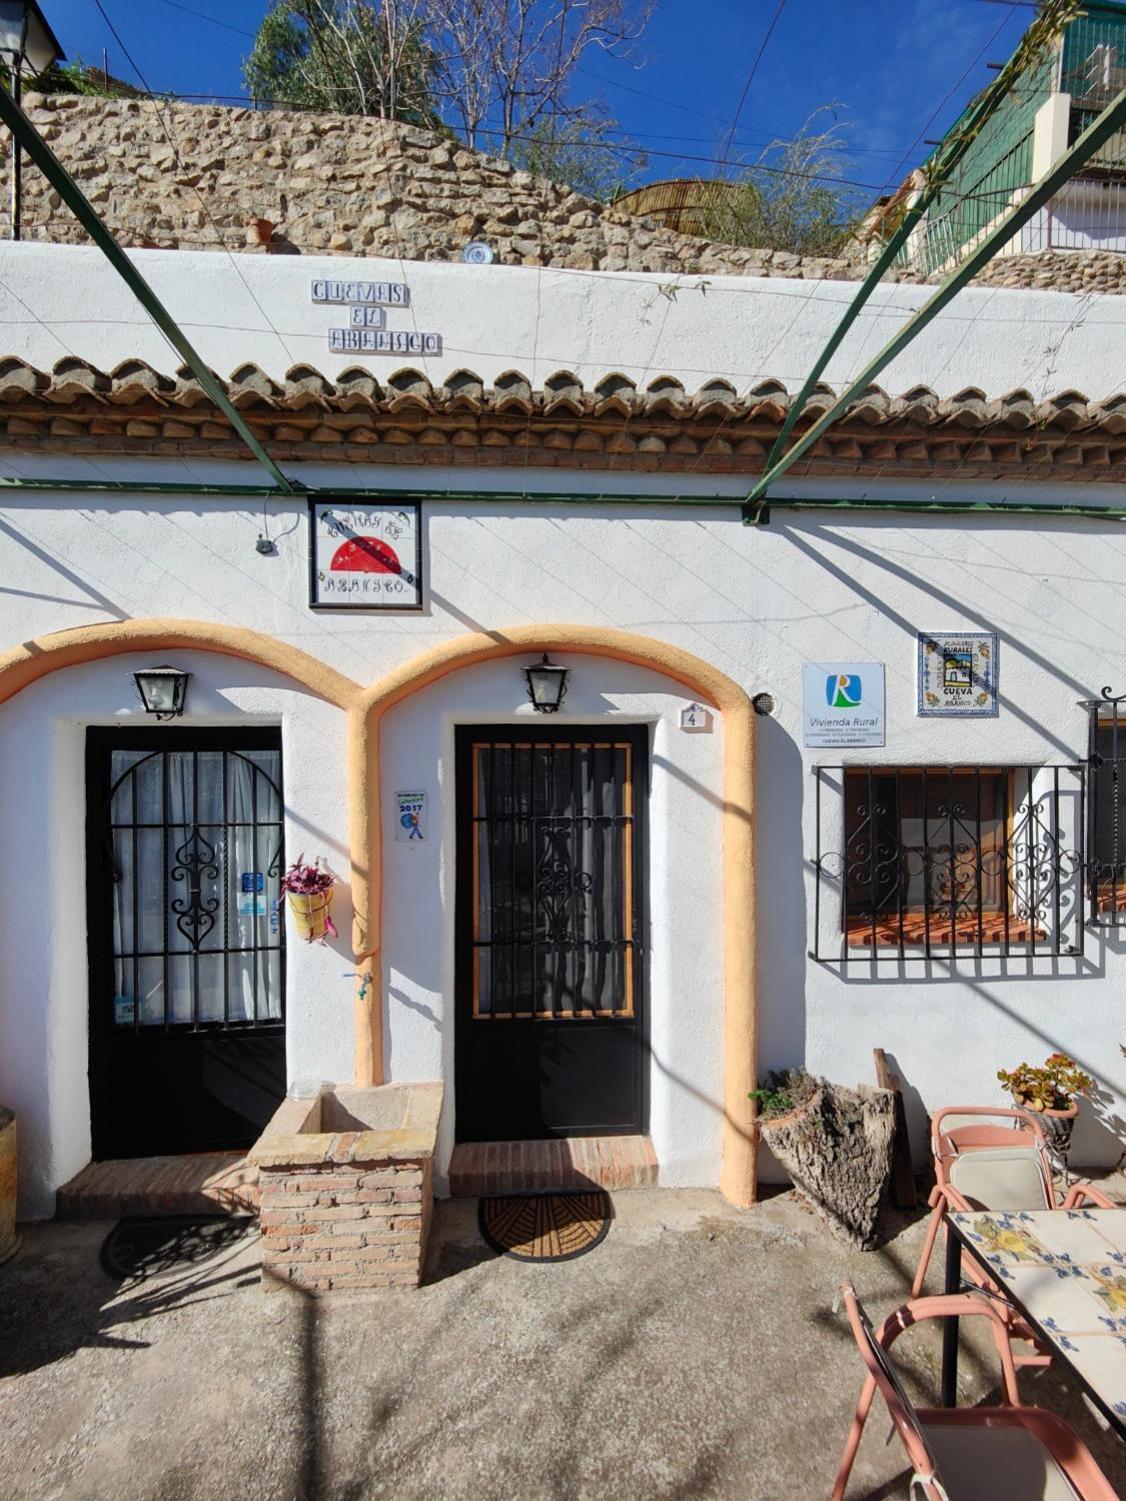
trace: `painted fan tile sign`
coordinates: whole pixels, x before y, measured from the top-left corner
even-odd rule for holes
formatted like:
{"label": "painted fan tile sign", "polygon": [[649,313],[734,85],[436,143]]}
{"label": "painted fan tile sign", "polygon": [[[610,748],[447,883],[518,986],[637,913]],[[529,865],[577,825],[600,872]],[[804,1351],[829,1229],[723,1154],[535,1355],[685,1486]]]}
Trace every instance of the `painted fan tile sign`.
{"label": "painted fan tile sign", "polygon": [[420,506],[417,502],[383,501],[310,502],[310,607],[314,609],[415,610],[422,609]]}
{"label": "painted fan tile sign", "polygon": [[923,716],[950,717],[995,717],[998,713],[997,677],[998,665],[998,639],[996,633],[948,632],[944,633],[918,633],[918,715]]}
{"label": "painted fan tile sign", "polygon": [[805,664],[803,668],[803,742],[806,747],[830,748],[880,747],[885,744],[885,693],[883,664],[871,662],[822,662]]}
{"label": "painted fan tile sign", "polygon": [[441,334],[418,331],[411,311],[412,328],[387,328],[388,313],[408,311],[411,307],[409,287],[403,283],[317,278],[310,284],[313,303],[340,307],[347,326],[329,328],[329,348],[334,353],[440,356],[442,352]]}

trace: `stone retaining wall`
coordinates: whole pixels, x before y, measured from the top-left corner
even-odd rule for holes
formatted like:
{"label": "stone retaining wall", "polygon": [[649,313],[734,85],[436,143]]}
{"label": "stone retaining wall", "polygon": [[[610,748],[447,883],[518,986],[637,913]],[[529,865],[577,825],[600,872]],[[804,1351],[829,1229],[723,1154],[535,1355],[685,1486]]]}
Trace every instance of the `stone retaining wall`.
{"label": "stone retaining wall", "polygon": [[[274,253],[323,253],[425,260],[455,260],[468,240],[486,239],[501,263],[589,270],[748,275],[805,279],[855,280],[864,272],[860,247],[852,258],[814,258],[721,244],[659,228],[427,131],[378,119],[200,105],[29,94],[25,99],[29,115],[124,245],[265,252],[255,221],[270,221]],[[1048,252],[995,260],[978,279],[983,284],[1082,291],[1126,291],[1126,256],[1091,252]],[[85,235],[37,170],[24,171],[23,224],[27,239],[83,244]],[[0,141],[0,203],[7,212],[8,141]],[[915,273],[901,272],[892,279],[922,281]]]}

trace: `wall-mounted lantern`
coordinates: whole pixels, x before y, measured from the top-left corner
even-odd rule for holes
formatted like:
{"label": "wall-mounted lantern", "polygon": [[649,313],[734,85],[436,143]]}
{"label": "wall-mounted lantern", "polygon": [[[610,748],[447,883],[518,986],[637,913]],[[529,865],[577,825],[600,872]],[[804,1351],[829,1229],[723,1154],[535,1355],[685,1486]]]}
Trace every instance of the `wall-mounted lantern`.
{"label": "wall-mounted lantern", "polygon": [[534,709],[541,713],[553,713],[558,710],[566,693],[569,669],[550,662],[545,652],[541,662],[522,668],[527,680],[528,694]]}
{"label": "wall-mounted lantern", "polygon": [[[65,60],[65,55],[35,0],[0,0],[0,60],[9,70],[12,96],[18,108],[21,101],[21,85],[24,77],[36,77],[57,61]],[[11,195],[11,239],[20,240],[21,152],[18,142],[12,141]]]}
{"label": "wall-mounted lantern", "polygon": [[138,671],[134,675],[138,691],[146,712],[155,716],[158,721],[164,721],[180,716],[184,710],[187,686],[191,673],[163,664],[156,667]]}

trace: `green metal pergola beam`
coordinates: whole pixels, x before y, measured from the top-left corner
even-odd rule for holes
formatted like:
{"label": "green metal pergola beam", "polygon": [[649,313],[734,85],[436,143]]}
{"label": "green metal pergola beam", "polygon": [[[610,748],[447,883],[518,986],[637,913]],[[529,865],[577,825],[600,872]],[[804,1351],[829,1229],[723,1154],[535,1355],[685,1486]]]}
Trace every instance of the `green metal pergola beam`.
{"label": "green metal pergola beam", "polygon": [[772,463],[747,496],[747,513],[744,519],[753,525],[762,522],[768,488],[812,447],[878,375],[997,253],[1013,236],[1105,142],[1126,124],[1126,89],[1122,90],[1062,157],[1044,175],[1021,204],[1009,210],[960,265],[876,355],[830,407],[781,458]]}
{"label": "green metal pergola beam", "polygon": [[[155,495],[302,501],[371,498],[484,504],[545,503],[568,506],[639,505],[743,510],[745,502],[741,496],[665,494],[576,494],[572,492],[485,492],[465,490],[426,491],[413,488],[311,486],[292,496],[280,497],[272,486],[241,484],[194,484],[185,482],[29,479],[0,477],[0,493],[74,493]],[[974,514],[1068,516],[1126,521],[1126,505],[1099,505],[1094,503],[893,499],[834,497],[790,497],[771,500],[771,507],[781,509],[937,514]]]}
{"label": "green metal pergola beam", "polygon": [[275,488],[264,485],[123,480],[47,479],[0,476],[0,492],[35,493],[58,491],[65,493],[162,495],[225,498],[254,498],[264,500],[324,500],[376,498],[495,503],[546,502],[567,505],[654,505],[700,507],[741,507],[745,504],[742,496],[622,493],[576,494],[572,492],[483,492],[467,490],[426,490],[419,487],[337,486],[302,485],[288,496],[279,496]]}
{"label": "green metal pergola beam", "polygon": [[278,489],[289,496],[299,493],[298,487],[286,477],[237,410],[222,387],[159,298],[116,241],[99,215],[1,81],[0,84],[0,119],[10,130],[14,139],[43,174],[159,328],[184,359],[212,401],[216,404],[257,460],[273,478]]}
{"label": "green metal pergola beam", "polygon": [[[907,209],[899,226],[885,244],[826,343],[795,398],[768,456],[767,469],[778,460],[814,388],[851,327],[932,203],[936,199],[987,123],[1007,97],[1020,75],[1039,58],[1047,42],[1043,40],[1037,45],[1019,48],[971,110],[970,116],[945,153],[939,155],[915,204]],[[1058,25],[1065,26],[1074,7],[1070,0],[1062,4],[1057,1]]]}

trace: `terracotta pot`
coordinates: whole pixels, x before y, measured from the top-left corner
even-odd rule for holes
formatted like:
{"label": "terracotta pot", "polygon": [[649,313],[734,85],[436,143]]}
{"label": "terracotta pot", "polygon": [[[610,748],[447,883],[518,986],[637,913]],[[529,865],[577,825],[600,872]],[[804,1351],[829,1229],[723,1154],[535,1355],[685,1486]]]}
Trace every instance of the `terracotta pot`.
{"label": "terracotta pot", "polygon": [[334,887],[324,892],[307,894],[288,892],[287,899],[294,921],[298,936],[307,942],[323,940],[327,934]]}
{"label": "terracotta pot", "polygon": [[16,1178],[17,1159],[16,1154],[16,1119],[10,1110],[0,1107],[0,1263],[6,1261],[18,1248],[18,1238],[16,1232],[16,1207],[17,1201]]}

